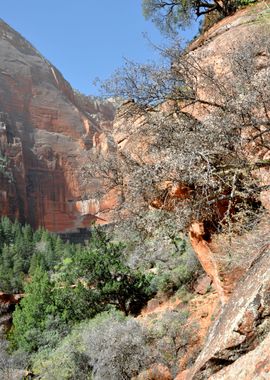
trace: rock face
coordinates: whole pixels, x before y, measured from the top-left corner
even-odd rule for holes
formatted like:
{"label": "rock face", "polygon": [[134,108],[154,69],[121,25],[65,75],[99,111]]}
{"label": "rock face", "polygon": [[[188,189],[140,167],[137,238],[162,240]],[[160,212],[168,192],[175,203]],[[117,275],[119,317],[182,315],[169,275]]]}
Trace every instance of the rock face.
{"label": "rock face", "polygon": [[15,309],[15,305],[18,304],[24,295],[22,294],[8,294],[1,292],[0,293],[0,336],[1,338],[1,334],[5,333],[11,326],[12,317],[12,313]]}
{"label": "rock face", "polygon": [[[240,364],[236,365],[238,359],[245,363],[245,354],[255,349],[263,340],[262,349],[258,348],[257,352],[264,351],[269,338],[265,342],[264,339],[269,331],[270,323],[270,271],[269,267],[270,251],[270,247],[268,246],[261,252],[259,252],[257,259],[252,263],[250,267],[237,285],[229,300],[222,310],[220,315],[214,324],[205,343],[204,347],[195,364],[188,375],[190,379],[206,379],[224,367],[227,367],[229,372],[230,364],[235,363],[235,368],[239,368]],[[234,378],[248,379],[252,377],[239,377],[234,374]],[[259,367],[261,357],[257,357]],[[217,376],[212,379],[224,378]],[[243,369],[240,370],[244,373]]]}
{"label": "rock face", "polygon": [[[214,237],[206,229],[206,225],[200,221],[194,222],[190,229],[190,240],[199,260],[210,279],[207,283],[212,283],[218,294],[220,302],[220,308],[199,355],[194,365],[187,369],[183,368],[176,378],[180,380],[233,379],[249,380],[270,378],[269,358],[270,346],[269,334],[270,328],[270,279],[269,262],[270,258],[269,233],[269,218],[270,192],[268,188],[260,193],[261,202],[265,209],[264,217],[254,232],[250,230],[233,241],[230,255],[226,250],[226,236]],[[228,59],[232,51],[240,50],[243,42],[259,40],[262,36],[261,32],[264,28],[269,35],[265,43],[269,43],[270,27],[270,13],[268,3],[260,2],[238,12],[232,16],[224,19],[212,28],[201,38],[191,45],[188,53],[199,60],[201,67],[210,67],[217,76],[232,76]],[[136,104],[129,102],[120,109],[114,131],[114,137],[120,152],[128,152],[135,157],[142,157],[144,162],[151,162],[151,140],[146,137],[144,141],[139,141],[137,131],[144,126],[144,120],[136,110]],[[253,61],[257,76],[269,74],[270,61],[269,47],[262,43],[262,49]],[[189,196],[189,189],[179,184],[176,189],[170,187],[170,183],[164,179],[162,186],[170,197],[176,197],[181,200]],[[269,163],[269,149],[257,149],[253,146],[251,150],[242,152],[253,162],[258,159]],[[253,175],[258,178],[262,187],[270,187],[270,174],[269,165],[253,171]],[[187,110],[201,120],[209,113],[209,108],[194,106]],[[214,96],[205,90],[203,83],[198,83],[201,88],[201,98],[206,100]],[[161,209],[164,205],[157,199],[150,206]],[[268,110],[270,106],[268,101],[265,105]]]}
{"label": "rock face", "polygon": [[93,136],[111,127],[115,109],[113,102],[104,102],[75,93],[56,68],[38,53],[35,48],[4,22],[0,20],[0,185],[0,215],[6,215],[29,223],[34,227],[43,226],[52,231],[63,232],[88,225],[91,220],[98,218],[97,214],[102,211],[102,204],[92,196],[100,185],[92,181],[83,186],[80,179],[80,169],[85,163],[89,163],[89,152],[92,147]]}
{"label": "rock face", "polygon": [[[203,223],[196,222],[190,228],[190,239],[194,249],[204,269],[212,280],[221,302],[220,311],[209,331],[208,336],[194,365],[189,369],[179,373],[177,379],[182,380],[203,379],[220,380],[236,379],[245,380],[270,378],[270,339],[269,335],[270,327],[270,279],[269,262],[270,256],[269,233],[269,213],[265,212],[265,217],[255,232],[249,231],[243,236],[239,236],[237,241],[232,243],[232,255],[242,247],[242,257],[225,256],[224,251],[226,235],[216,240],[213,236],[206,238],[207,232]],[[264,26],[270,30],[270,14],[268,5],[262,2],[241,11],[223,20],[212,28],[190,47],[190,54],[200,57],[202,66],[208,61],[216,73],[220,73],[223,66],[225,68],[222,75],[227,75],[226,57],[238,41],[251,39],[255,37],[260,38],[260,28]],[[253,173],[261,182],[262,186],[270,186],[270,172],[268,166]],[[270,57],[262,52],[254,61],[259,75],[262,67],[269,69]],[[270,191],[266,190],[261,193],[261,201],[266,210],[269,210]],[[269,160],[269,151],[258,150],[256,155],[264,160]],[[257,64],[263,58],[263,64]],[[199,111],[195,110],[199,116]]]}
{"label": "rock face", "polygon": [[245,355],[238,360],[233,364],[225,368],[217,373],[217,374],[210,377],[210,380],[232,380],[237,379],[241,380],[254,379],[261,380],[269,378],[270,372],[270,334],[268,334],[264,341],[253,351]]}

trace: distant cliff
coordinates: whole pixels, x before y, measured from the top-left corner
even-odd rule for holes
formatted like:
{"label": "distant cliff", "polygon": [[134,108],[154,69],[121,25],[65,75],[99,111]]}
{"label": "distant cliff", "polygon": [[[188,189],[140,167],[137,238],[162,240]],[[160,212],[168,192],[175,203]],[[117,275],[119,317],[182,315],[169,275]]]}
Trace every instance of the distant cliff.
{"label": "distant cliff", "polygon": [[93,214],[102,211],[102,207],[95,199],[91,199],[91,195],[100,185],[90,181],[86,187],[82,185],[79,176],[80,169],[87,161],[89,165],[88,153],[91,149],[93,136],[111,127],[114,116],[115,108],[112,102],[84,96],[75,92],[57,69],[38,53],[34,47],[3,21],[0,21],[0,215],[6,215],[29,223],[34,227],[43,226],[51,231],[64,232],[88,225],[90,221],[96,218]]}

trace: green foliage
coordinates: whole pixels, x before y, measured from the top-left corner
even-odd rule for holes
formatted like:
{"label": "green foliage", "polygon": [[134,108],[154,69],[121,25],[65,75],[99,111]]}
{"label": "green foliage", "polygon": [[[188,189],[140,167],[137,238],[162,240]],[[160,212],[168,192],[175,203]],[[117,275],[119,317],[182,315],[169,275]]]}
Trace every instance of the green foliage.
{"label": "green foliage", "polygon": [[40,268],[37,268],[30,283],[25,287],[26,295],[18,306],[13,314],[13,327],[11,335],[14,346],[20,348],[26,352],[30,352],[38,349],[38,339],[45,327],[46,318],[51,311],[52,301],[52,287],[47,273]]}
{"label": "green foliage", "polygon": [[62,339],[56,347],[52,349],[51,347],[44,348],[33,356],[33,372],[43,380],[60,380],[83,379],[88,380],[92,379],[91,374],[91,368],[89,368],[85,354],[85,347],[83,338],[85,330],[94,326],[108,316],[106,315],[98,315],[97,317],[89,321],[80,324],[73,328],[69,335]]}
{"label": "green foliage", "polygon": [[0,290],[6,292],[15,293],[22,292],[24,287],[24,283],[28,275],[32,275],[35,271],[37,267],[42,268],[47,271],[53,270],[56,264],[58,264],[62,258],[70,256],[74,251],[74,247],[71,245],[64,244],[60,238],[43,229],[39,229],[35,233],[28,224],[23,226],[16,221],[13,223],[6,217],[2,217],[0,221]]}
{"label": "green foliage", "polygon": [[37,374],[41,380],[48,380],[95,379],[110,380],[129,379],[147,366],[150,357],[147,345],[147,335],[145,330],[133,319],[125,318],[123,314],[118,312],[106,312],[98,315],[91,320],[82,323],[76,326],[68,336],[53,350],[44,350],[40,352],[34,357],[33,370],[36,376]]}
{"label": "green foliage", "polygon": [[113,306],[127,314],[136,314],[147,301],[151,295],[150,286],[150,278],[138,271],[133,270],[124,262],[123,253],[124,246],[120,243],[113,243],[101,229],[94,229],[91,236],[90,243],[77,252],[70,261],[64,263],[59,269],[59,277],[57,280],[62,286],[55,289],[56,299],[56,303],[62,310],[62,317],[66,320],[72,320],[77,321],[83,319],[82,315],[86,318],[92,317],[99,312],[106,310],[109,306]]}
{"label": "green foliage", "polygon": [[106,312],[99,314],[91,320],[82,322],[74,327],[68,336],[63,339],[54,350],[46,349],[42,350],[33,357],[33,373],[42,380],[64,380],[83,379],[106,380],[131,379],[155,363],[162,363],[169,367],[173,373],[177,374],[179,360],[194,337],[196,338],[195,330],[196,326],[188,323],[189,311],[184,310],[168,310],[157,318],[148,320],[147,327],[141,325],[138,321],[119,312]]}
{"label": "green foliage", "polygon": [[76,325],[68,335],[59,343],[55,349],[44,349],[33,356],[33,373],[42,380],[71,380],[75,379],[114,380],[124,379],[128,380],[134,377],[157,362],[167,365],[173,372],[177,373],[179,360],[186,351],[186,347],[195,336],[194,332],[195,326],[188,323],[188,310],[168,310],[156,319],[152,319],[147,322],[147,327],[141,325],[138,321],[131,317],[126,318],[122,312],[106,312],[99,314],[94,318]]}
{"label": "green foliage", "polygon": [[170,295],[174,293],[179,289],[183,288],[183,286],[187,286],[197,277],[201,270],[201,267],[192,249],[187,242],[185,238],[181,239],[175,239],[174,242],[177,246],[177,250],[174,254],[177,258],[174,266],[165,268],[160,268],[155,276],[152,281],[152,286],[163,293]]}
{"label": "green foliage", "polygon": [[169,32],[174,32],[179,28],[184,28],[190,25],[196,17],[207,16],[215,14],[216,20],[231,15],[239,8],[250,4],[256,2],[256,0],[224,0],[217,2],[218,1],[203,0],[174,0],[170,1],[158,0],[143,0],[143,10],[144,16],[154,22],[162,32],[168,33]]}
{"label": "green foliage", "polygon": [[164,364],[170,368],[171,372],[176,376],[179,370],[179,360],[186,350],[193,338],[196,326],[189,323],[187,323],[189,315],[188,311],[183,309],[184,310],[167,310],[162,315],[155,319],[153,319],[149,325],[148,332],[148,338],[152,345],[154,356],[158,358],[158,361]]}
{"label": "green foliage", "polygon": [[29,358],[26,353],[22,352],[16,352],[11,354],[9,351],[9,346],[7,341],[1,335],[0,344],[0,378],[4,380],[12,380],[22,378],[21,376],[23,372],[23,368],[26,368],[28,364]]}
{"label": "green foliage", "polygon": [[[94,229],[89,243],[86,247],[79,246],[73,246],[73,255],[65,256],[62,251],[63,258],[62,262],[56,266],[58,258],[65,245],[57,238],[53,239],[50,235],[44,232],[40,236],[45,240],[46,253],[51,252],[49,262],[51,266],[48,271],[46,258],[42,254],[41,244],[44,240],[38,241],[39,251],[33,255],[29,269],[31,273],[31,281],[24,286],[26,295],[13,314],[13,328],[11,334],[11,338],[14,347],[29,352],[33,352],[43,347],[54,347],[62,336],[66,334],[70,327],[76,323],[89,318],[93,318],[96,314],[114,307],[127,314],[136,314],[145,304],[151,295],[150,278],[143,274],[128,267],[123,261],[123,245],[119,243],[113,243],[101,229]],[[23,232],[31,240],[30,230],[28,229]],[[12,226],[9,221],[4,220],[6,224]]]}
{"label": "green foliage", "polygon": [[143,0],[143,13],[146,19],[150,19],[152,21],[158,26],[161,31],[165,32],[169,32],[174,30],[181,25],[181,27],[185,27],[191,23],[193,14],[193,2],[189,0],[187,1],[183,0],[179,0],[168,2],[161,0]]}
{"label": "green foliage", "polygon": [[[80,378],[85,379],[128,379],[136,375],[161,357],[163,362],[170,363],[178,358],[178,338],[174,337],[171,330],[169,338],[165,338],[165,324],[158,330],[146,332],[134,319],[126,319],[124,315],[137,314],[155,291],[153,275],[149,276],[129,267],[124,260],[124,245],[113,241],[99,228],[93,228],[90,241],[86,246],[70,246],[63,244],[61,240],[41,229],[35,233],[27,226],[23,227],[4,218],[1,224],[1,235],[5,241],[1,249],[3,262],[7,262],[6,267],[17,268],[24,274],[23,269],[27,274],[27,282],[25,286],[25,296],[13,314],[13,327],[9,336],[13,349],[31,354],[34,373],[42,379],[59,379],[68,380]],[[173,236],[173,245],[177,248],[174,255],[180,255],[182,268],[172,269],[168,282],[176,281],[177,287],[189,281],[188,267],[192,268],[190,254],[185,240]],[[26,252],[27,264],[25,268],[23,260],[12,260],[13,256],[8,253],[12,248],[23,246],[28,240],[29,244],[19,252]],[[158,342],[159,351],[152,351],[152,341]],[[172,341],[175,345],[167,351]],[[182,313],[179,323],[185,318]],[[176,325],[170,322],[172,330]],[[177,278],[172,280],[173,275]]]}
{"label": "green foliage", "polygon": [[255,3],[256,3],[257,0],[238,0],[237,3],[238,7],[245,6]]}

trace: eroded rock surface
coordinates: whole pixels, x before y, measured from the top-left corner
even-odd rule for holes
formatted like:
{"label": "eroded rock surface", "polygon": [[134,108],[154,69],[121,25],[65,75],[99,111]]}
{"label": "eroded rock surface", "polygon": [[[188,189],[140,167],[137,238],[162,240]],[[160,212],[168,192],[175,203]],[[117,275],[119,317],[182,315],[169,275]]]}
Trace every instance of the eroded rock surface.
{"label": "eroded rock surface", "polygon": [[206,379],[223,367],[228,365],[236,361],[244,354],[256,348],[264,338],[269,331],[270,321],[270,270],[269,266],[270,254],[270,247],[268,246],[259,254],[245,275],[241,278],[229,300],[222,310],[219,317],[214,324],[207,339],[203,349],[196,362],[193,368],[188,375],[190,379]]}
{"label": "eroded rock surface", "polygon": [[0,215],[7,215],[29,223],[34,227],[43,226],[51,231],[62,232],[89,225],[90,221],[98,218],[107,204],[102,205],[102,200],[96,199],[94,195],[101,184],[91,180],[86,184],[80,180],[80,171],[82,166],[89,163],[88,151],[92,149],[92,141],[94,134],[99,134],[111,127],[115,109],[113,102],[105,102],[75,93],[57,69],[38,53],[34,47],[4,22],[0,21],[0,149],[2,157],[7,157],[7,162],[0,163]]}
{"label": "eroded rock surface", "polygon": [[[258,380],[270,378],[269,356],[270,348],[269,332],[270,328],[270,278],[269,261],[270,257],[269,234],[269,208],[270,190],[261,191],[261,202],[265,209],[264,218],[254,231],[250,230],[233,241],[230,252],[226,252],[226,236],[216,238],[207,234],[204,223],[200,222],[194,223],[190,230],[190,236],[193,247],[204,269],[211,279],[219,295],[222,305],[199,355],[194,365],[188,370],[179,373],[177,379],[185,380],[223,379]],[[217,74],[230,75],[226,61],[227,57],[240,41],[252,40],[256,35],[259,40],[262,28],[268,28],[269,33],[270,12],[266,3],[262,2],[243,10],[223,20],[212,28],[201,38],[191,45],[190,50],[192,55],[201,58],[201,65],[211,64],[213,69]],[[260,76],[260,70],[269,69],[270,60],[268,55],[261,52],[254,60],[254,66]],[[253,175],[258,178],[262,186],[270,186],[270,172],[267,166],[254,171]],[[269,157],[269,150],[258,149],[251,154],[253,147],[249,152],[248,148],[245,152],[251,162],[261,157],[266,162]],[[189,112],[195,112],[198,117],[204,117],[205,110],[194,109]]]}

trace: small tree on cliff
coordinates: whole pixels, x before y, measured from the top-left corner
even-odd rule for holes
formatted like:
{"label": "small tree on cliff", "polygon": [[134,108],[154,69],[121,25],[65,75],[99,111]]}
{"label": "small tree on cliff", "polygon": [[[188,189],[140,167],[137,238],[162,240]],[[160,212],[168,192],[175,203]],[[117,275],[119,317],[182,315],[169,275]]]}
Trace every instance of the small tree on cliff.
{"label": "small tree on cliff", "polygon": [[189,25],[196,15],[198,17],[205,15],[214,14],[221,18],[232,14],[242,5],[244,5],[253,1],[237,0],[187,0],[143,0],[143,11],[146,18],[151,20],[158,26],[161,31],[168,32],[173,31],[178,28],[182,28]]}

